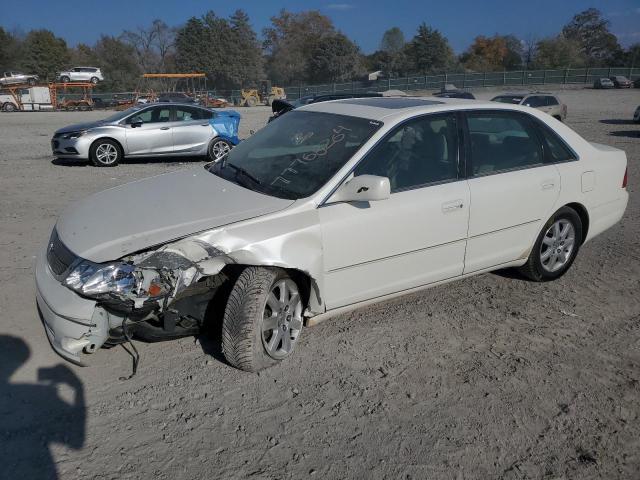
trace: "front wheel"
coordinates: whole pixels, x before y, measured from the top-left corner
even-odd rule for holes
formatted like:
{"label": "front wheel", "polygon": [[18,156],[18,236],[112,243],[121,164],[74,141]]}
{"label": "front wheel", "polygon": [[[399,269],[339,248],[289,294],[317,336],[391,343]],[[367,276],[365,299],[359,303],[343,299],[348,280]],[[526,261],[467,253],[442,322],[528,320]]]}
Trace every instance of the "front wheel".
{"label": "front wheel", "polygon": [[225,156],[233,147],[228,141],[220,139],[214,139],[210,144],[208,150],[208,158],[213,161],[215,161]]}
{"label": "front wheel", "polygon": [[99,167],[112,167],[117,165],[122,158],[123,155],[120,146],[115,141],[108,139],[105,139],[94,142],[90,149],[90,157],[93,164]]}
{"label": "front wheel", "polygon": [[13,103],[9,102],[8,102],[4,104],[3,109],[6,112],[12,112],[17,110],[17,108]]}
{"label": "front wheel", "polygon": [[256,372],[274,365],[291,355],[301,335],[303,324],[303,301],[297,284],[285,271],[277,268],[247,267],[239,276],[228,299],[223,321],[222,349],[226,359],[233,366],[245,371]]}
{"label": "front wheel", "polygon": [[67,76],[62,76],[60,79],[62,83],[68,83],[70,80],[71,79]]}
{"label": "front wheel", "polygon": [[572,209],[568,207],[562,207],[547,222],[540,233],[531,252],[526,264],[519,268],[520,273],[531,280],[539,282],[554,280],[560,277],[568,271],[576,257],[582,241],[582,223],[579,215]]}

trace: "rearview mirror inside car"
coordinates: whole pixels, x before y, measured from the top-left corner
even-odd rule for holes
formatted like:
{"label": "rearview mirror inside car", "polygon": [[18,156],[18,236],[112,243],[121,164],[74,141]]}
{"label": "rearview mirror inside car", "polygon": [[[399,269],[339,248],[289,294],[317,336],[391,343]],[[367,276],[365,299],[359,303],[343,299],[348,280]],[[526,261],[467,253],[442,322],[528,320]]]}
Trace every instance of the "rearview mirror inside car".
{"label": "rearview mirror inside car", "polygon": [[351,202],[361,201],[363,202],[384,200],[390,197],[390,183],[388,178],[374,175],[361,175],[352,178],[341,185],[326,203]]}

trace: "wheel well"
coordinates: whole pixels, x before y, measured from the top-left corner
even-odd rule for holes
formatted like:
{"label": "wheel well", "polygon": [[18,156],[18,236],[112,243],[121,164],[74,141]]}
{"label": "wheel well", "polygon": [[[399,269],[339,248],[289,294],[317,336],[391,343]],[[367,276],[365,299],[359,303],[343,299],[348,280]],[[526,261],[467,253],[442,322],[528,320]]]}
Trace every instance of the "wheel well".
{"label": "wheel well", "polygon": [[91,145],[89,150],[93,149],[94,145],[99,141],[108,140],[112,141],[117,144],[120,149],[123,159],[125,155],[124,149],[122,145],[119,141],[114,138],[110,137],[102,137],[97,139],[91,144]]}
{"label": "wheel well", "polygon": [[589,225],[589,217],[588,213],[586,209],[582,204],[578,203],[570,203],[566,205],[566,206],[576,211],[580,218],[582,223],[582,236],[581,243],[584,243],[588,233]]}

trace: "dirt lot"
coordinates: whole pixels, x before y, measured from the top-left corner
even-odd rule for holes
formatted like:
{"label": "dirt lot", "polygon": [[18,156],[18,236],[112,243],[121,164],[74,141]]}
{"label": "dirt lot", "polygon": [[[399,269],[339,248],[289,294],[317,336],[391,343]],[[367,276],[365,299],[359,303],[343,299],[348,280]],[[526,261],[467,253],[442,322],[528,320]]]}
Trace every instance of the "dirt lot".
{"label": "dirt lot", "polygon": [[[188,338],[170,343],[138,344],[142,359],[138,376],[127,382],[118,379],[131,371],[131,359],[121,347],[96,353],[91,367],[79,368],[62,361],[49,347],[34,304],[33,259],[64,206],[94,192],[135,179],[194,165],[198,162],[138,161],[107,170],[69,162],[52,162],[48,140],[55,129],[71,123],[104,117],[104,112],[0,114],[0,365],[0,478],[179,479],[204,478],[348,478],[539,479],[640,479],[640,202],[635,194],[640,182],[640,127],[629,121],[640,100],[640,91],[559,91],[569,110],[568,124],[588,139],[627,150],[631,201],[622,223],[583,247],[571,271],[556,283],[536,284],[501,274],[487,274],[344,315],[304,331],[297,353],[281,366],[254,376],[234,369],[222,362],[219,345],[213,340]],[[268,108],[243,109],[241,137],[265,124]],[[144,214],[145,205],[131,205],[131,215]]]}

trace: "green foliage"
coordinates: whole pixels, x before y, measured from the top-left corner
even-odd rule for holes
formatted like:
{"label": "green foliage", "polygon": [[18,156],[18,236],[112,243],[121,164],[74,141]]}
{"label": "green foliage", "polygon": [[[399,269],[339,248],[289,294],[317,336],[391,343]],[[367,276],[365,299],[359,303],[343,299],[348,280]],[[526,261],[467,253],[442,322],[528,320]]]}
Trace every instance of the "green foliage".
{"label": "green foliage", "polygon": [[27,35],[22,46],[22,53],[20,65],[26,72],[37,74],[42,80],[54,80],[57,72],[66,67],[70,59],[70,55],[65,40],[57,37],[49,30],[32,30]]}
{"label": "green foliage", "polygon": [[[304,81],[316,81],[309,77],[309,72],[316,71],[310,64],[315,51],[317,54],[317,45],[326,37],[334,37],[338,34],[331,20],[317,11],[305,11],[297,13],[289,12],[283,9],[278,15],[271,18],[272,26],[263,30],[264,41],[263,45],[266,53],[267,71],[270,78],[278,84],[287,84]],[[332,42],[338,44],[340,40]]]}
{"label": "green foliage", "polygon": [[309,57],[307,63],[307,78],[312,79],[318,82],[342,82],[352,80],[357,73],[361,70],[360,65],[361,56],[358,47],[340,32],[335,34],[320,37],[310,46]]}
{"label": "green foliage", "polygon": [[559,68],[574,68],[583,67],[586,61],[585,57],[581,50],[580,44],[574,40],[568,39],[561,35],[559,36],[542,40],[537,43],[532,68],[544,69]]}
{"label": "green foliage", "polygon": [[381,42],[380,46],[380,50],[389,54],[394,55],[399,54],[403,49],[405,45],[405,40],[403,32],[397,27],[393,27],[384,32]]}
{"label": "green foliage", "polygon": [[190,72],[205,72],[216,86],[226,88],[237,88],[249,82],[256,82],[262,75],[262,62],[260,56],[260,50],[256,35],[249,23],[248,16],[242,11],[238,9],[229,20],[218,17],[211,11],[200,18],[190,18],[184,26],[177,31],[175,44],[176,50],[176,63],[179,70]]}
{"label": "green foliage", "polygon": [[423,22],[418,28],[417,34],[413,38],[405,47],[405,51],[408,61],[409,67],[412,72],[424,75],[443,72],[453,67],[456,63],[456,59],[447,39],[439,31],[428,26]]}
{"label": "green foliage", "polygon": [[0,27],[0,75],[6,71],[17,68],[16,64],[20,54],[19,49],[19,43],[15,36]]}
{"label": "green foliage", "polygon": [[98,66],[100,67],[106,80],[100,84],[101,90],[112,91],[132,90],[137,87],[141,73],[142,73],[135,54],[133,47],[115,37],[103,35],[97,42],[94,50]]}
{"label": "green foliage", "polygon": [[576,43],[585,59],[588,66],[600,66],[609,64],[621,56],[622,50],[617,40],[616,36],[609,31],[609,24],[608,20],[604,19],[600,11],[594,8],[590,8],[577,14],[573,18],[562,30],[563,37]]}

